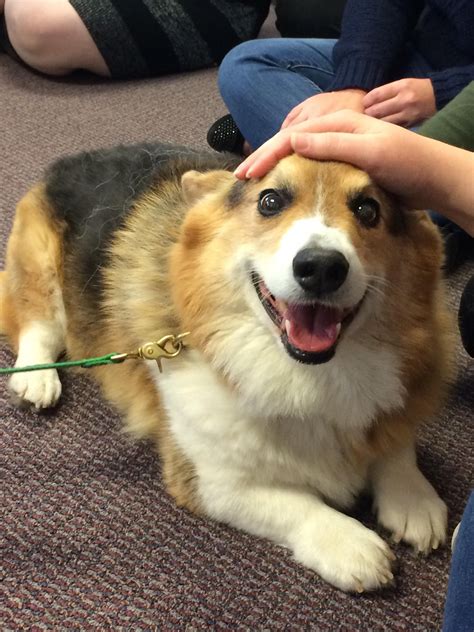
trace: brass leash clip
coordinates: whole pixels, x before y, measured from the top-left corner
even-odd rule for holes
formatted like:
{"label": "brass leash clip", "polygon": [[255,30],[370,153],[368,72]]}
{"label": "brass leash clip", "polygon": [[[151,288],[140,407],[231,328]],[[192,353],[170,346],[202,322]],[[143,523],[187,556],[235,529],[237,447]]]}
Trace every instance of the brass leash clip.
{"label": "brass leash clip", "polygon": [[156,360],[160,373],[164,371],[161,362],[163,358],[169,359],[178,356],[184,347],[183,339],[191,332],[186,332],[178,335],[169,334],[164,336],[157,341],[146,343],[140,347],[136,353],[136,357],[149,360]]}

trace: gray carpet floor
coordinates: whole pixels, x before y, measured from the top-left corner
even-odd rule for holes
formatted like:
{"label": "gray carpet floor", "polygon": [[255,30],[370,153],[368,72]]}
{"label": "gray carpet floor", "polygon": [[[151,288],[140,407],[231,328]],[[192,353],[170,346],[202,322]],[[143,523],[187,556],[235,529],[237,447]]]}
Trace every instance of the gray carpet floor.
{"label": "gray carpet floor", "polygon": [[[396,587],[383,593],[355,597],[339,592],[294,562],[286,550],[227,527],[194,516],[176,507],[162,488],[159,460],[147,443],[134,443],[122,434],[118,415],[108,407],[87,374],[63,374],[64,393],[59,408],[50,414],[36,415],[10,406],[4,378],[0,378],[0,630],[92,629],[103,630],[197,629],[236,630],[438,630],[441,624],[450,560],[448,547],[427,558],[416,558],[402,545],[395,547],[399,562]],[[40,176],[47,163],[62,154],[116,144],[154,139],[204,147],[207,127],[225,111],[217,92],[215,70],[138,82],[112,83],[83,79],[52,81],[31,73],[0,53],[0,265],[16,202]],[[419,459],[422,468],[450,507],[450,531],[459,519],[473,482],[474,460],[474,413],[473,364],[460,349],[458,355],[459,376],[444,410],[420,436]],[[449,280],[451,304],[456,308],[462,288],[472,269],[465,268]],[[368,501],[362,500],[354,515],[373,525]],[[6,346],[0,347],[0,367],[14,362]]]}

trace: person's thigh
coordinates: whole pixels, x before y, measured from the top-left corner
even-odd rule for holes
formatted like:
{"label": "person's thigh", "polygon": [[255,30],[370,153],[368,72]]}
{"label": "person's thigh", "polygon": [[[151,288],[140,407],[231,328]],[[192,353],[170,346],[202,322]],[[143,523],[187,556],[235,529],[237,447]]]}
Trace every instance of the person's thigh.
{"label": "person's thigh", "polygon": [[332,60],[332,50],[337,40],[283,39],[256,40],[242,44],[234,49],[225,57],[219,72],[219,85],[222,96],[241,131],[252,147],[256,147],[276,133],[290,110],[307,98],[327,89],[334,76],[334,68]]}
{"label": "person's thigh", "polygon": [[104,60],[90,34],[76,11],[67,0],[5,0],[5,19],[10,40],[13,47],[23,61],[34,68],[48,74],[61,75],[77,69],[83,69],[107,76],[109,72]]}
{"label": "person's thigh", "polygon": [[225,58],[225,62],[231,69],[235,65],[244,72],[248,67],[249,73],[260,70],[266,73],[270,70],[283,71],[291,71],[307,78],[324,90],[334,76],[334,66],[332,58],[333,49],[337,39],[311,39],[289,38],[275,38],[273,39],[262,39],[246,42],[233,49]]}

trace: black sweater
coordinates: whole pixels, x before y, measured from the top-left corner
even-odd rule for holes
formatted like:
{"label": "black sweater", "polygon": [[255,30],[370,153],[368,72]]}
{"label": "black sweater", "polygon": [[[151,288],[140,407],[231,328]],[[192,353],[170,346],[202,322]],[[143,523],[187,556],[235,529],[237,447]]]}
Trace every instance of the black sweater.
{"label": "black sweater", "polygon": [[368,90],[399,77],[395,71],[407,61],[416,49],[434,69],[427,76],[432,80],[438,109],[449,101],[474,78],[474,0],[348,0],[343,19],[341,36],[334,50],[336,76],[331,88],[335,90],[351,87],[356,87]]}

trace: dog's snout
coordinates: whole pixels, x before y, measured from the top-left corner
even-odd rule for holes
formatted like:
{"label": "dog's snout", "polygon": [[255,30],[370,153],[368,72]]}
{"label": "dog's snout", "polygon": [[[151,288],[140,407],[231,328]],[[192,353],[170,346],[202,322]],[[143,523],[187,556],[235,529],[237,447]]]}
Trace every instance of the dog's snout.
{"label": "dog's snout", "polygon": [[321,297],[337,290],[344,282],[347,276],[349,269],[349,263],[345,256],[339,251],[313,247],[300,250],[293,260],[293,273],[296,280],[303,289],[317,297]]}

